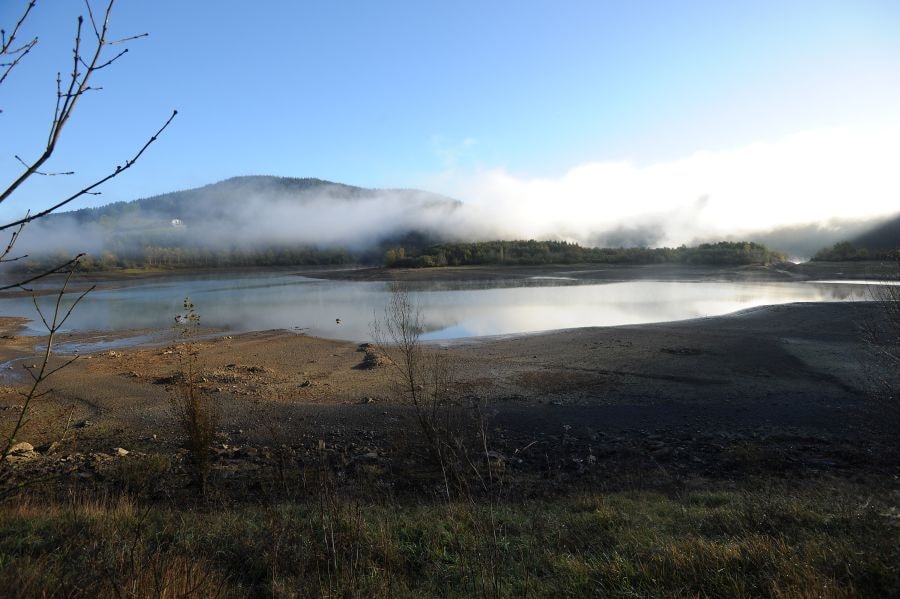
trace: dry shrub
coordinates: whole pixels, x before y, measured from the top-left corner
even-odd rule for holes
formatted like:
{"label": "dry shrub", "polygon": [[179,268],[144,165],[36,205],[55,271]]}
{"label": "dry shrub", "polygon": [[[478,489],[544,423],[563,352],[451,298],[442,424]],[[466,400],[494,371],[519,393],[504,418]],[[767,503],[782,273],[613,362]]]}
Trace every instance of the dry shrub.
{"label": "dry shrub", "polygon": [[894,274],[885,278],[879,284],[870,286],[869,295],[879,308],[877,315],[862,324],[862,333],[871,357],[867,370],[868,379],[872,382],[871,396],[881,417],[894,426],[900,422],[900,250],[898,250]]}
{"label": "dry shrub", "polygon": [[181,342],[177,349],[181,372],[177,382],[177,392],[170,397],[171,409],[186,439],[193,469],[194,480],[201,495],[205,494],[207,482],[212,465],[212,449],[220,417],[219,407],[212,397],[201,389],[197,363],[199,349],[194,340],[200,319],[190,298],[185,298],[183,305],[185,313],[175,318],[181,326],[180,334]]}
{"label": "dry shrub", "polygon": [[456,364],[449,353],[435,347],[430,347],[421,341],[424,325],[421,311],[404,288],[395,285],[383,318],[372,323],[372,334],[378,353],[384,356],[395,395],[413,407],[419,436],[434,464],[439,467],[443,484],[443,493],[448,500],[453,496],[472,499],[473,495],[497,490],[498,472],[492,469],[492,453],[488,448],[488,418],[480,401],[472,397],[462,400],[456,392]]}

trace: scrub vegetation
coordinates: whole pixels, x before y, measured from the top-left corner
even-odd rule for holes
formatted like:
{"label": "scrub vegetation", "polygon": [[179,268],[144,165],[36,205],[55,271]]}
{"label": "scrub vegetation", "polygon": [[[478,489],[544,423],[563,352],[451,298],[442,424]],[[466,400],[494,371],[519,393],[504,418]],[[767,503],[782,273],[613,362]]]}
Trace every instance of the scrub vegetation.
{"label": "scrub vegetation", "polygon": [[316,495],[294,503],[189,508],[143,504],[130,496],[96,499],[77,496],[59,503],[21,501],[0,506],[0,586],[12,597],[52,596],[129,597],[451,596],[820,597],[889,597],[900,592],[896,520],[877,496],[861,503],[859,488],[823,481],[796,485],[760,483],[737,489],[711,489],[671,494],[651,492],[579,493],[553,500],[506,501],[489,505],[469,502],[402,505],[381,501],[352,501],[330,496],[325,484]]}
{"label": "scrub vegetation", "polygon": [[855,261],[878,260],[896,260],[898,255],[900,255],[900,248],[894,249],[875,249],[858,246],[848,241],[844,241],[818,251],[812,258],[813,261]]}

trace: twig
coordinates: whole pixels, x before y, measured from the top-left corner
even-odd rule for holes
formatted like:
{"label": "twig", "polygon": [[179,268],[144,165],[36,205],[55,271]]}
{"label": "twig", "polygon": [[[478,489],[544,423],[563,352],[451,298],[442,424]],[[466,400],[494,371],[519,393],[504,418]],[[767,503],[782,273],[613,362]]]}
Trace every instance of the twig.
{"label": "twig", "polygon": [[28,3],[23,13],[11,32],[7,38],[5,30],[0,29],[0,56],[16,56],[11,62],[4,63],[0,66],[6,67],[0,77],[0,84],[2,84],[10,73],[31,50],[38,42],[38,38],[36,37],[17,48],[13,48],[13,44],[15,40],[19,30],[36,4],[35,0]]}
{"label": "twig", "polygon": [[[47,172],[36,170],[35,169],[34,174],[44,176],[56,176],[69,175],[73,175],[76,173],[73,171],[57,172]],[[18,155],[14,155],[14,158],[27,168],[28,164]]]}
{"label": "twig", "polygon": [[[117,166],[115,170],[111,173],[79,191],[64,200],[45,210],[30,216],[0,226],[0,231],[27,223],[45,216],[55,211],[76,199],[84,195],[90,194],[94,189],[117,176],[134,165],[143,154],[149,146],[157,140],[159,135],[169,126],[177,114],[177,110],[173,110],[172,114],[160,129],[152,136],[132,158],[126,161],[124,166]],[[57,271],[53,270],[48,272],[47,274]],[[0,290],[5,289],[0,286]],[[36,279],[30,279],[31,282]]]}
{"label": "twig", "polygon": [[[73,113],[79,98],[86,92],[93,89],[90,85],[91,76],[98,70],[110,65],[127,52],[121,52],[109,60],[101,61],[104,48],[111,44],[107,40],[109,19],[115,0],[109,0],[105,12],[102,24],[99,28],[88,4],[90,20],[97,40],[89,61],[83,58],[82,47],[82,30],[84,19],[81,15],[77,20],[72,60],[72,70],[64,93],[60,74],[57,78],[57,101],[48,135],[46,146],[42,154],[32,163],[27,165],[23,172],[0,194],[0,204],[4,201],[25,181],[39,171],[41,167],[53,154],[63,129]],[[74,196],[43,213],[48,214],[97,186],[131,165],[127,162],[125,167],[118,167],[113,175],[108,177],[78,193]],[[125,38],[112,43],[118,43],[144,36],[142,35]],[[83,64],[84,72],[79,70]]]}
{"label": "twig", "polygon": [[14,444],[17,436],[27,422],[27,416],[31,402],[46,395],[49,391],[39,391],[39,387],[51,376],[62,368],[72,363],[77,356],[58,367],[50,369],[49,365],[55,335],[72,313],[75,307],[87,294],[90,290],[81,293],[62,316],[62,299],[66,294],[66,290],[77,267],[77,258],[73,263],[57,295],[52,318],[48,320],[38,307],[38,311],[42,321],[47,329],[48,334],[39,368],[36,374],[30,370],[33,382],[28,391],[23,394],[25,398],[20,410],[18,418],[10,431],[0,452],[0,479],[4,478],[4,471],[9,468],[7,459]]}
{"label": "twig", "polygon": [[[64,263],[22,281],[11,284],[0,286],[0,291],[16,288],[20,288],[24,289],[24,285],[53,274],[64,272],[79,261],[85,254],[81,253],[74,258]],[[23,225],[26,223],[19,223]]]}

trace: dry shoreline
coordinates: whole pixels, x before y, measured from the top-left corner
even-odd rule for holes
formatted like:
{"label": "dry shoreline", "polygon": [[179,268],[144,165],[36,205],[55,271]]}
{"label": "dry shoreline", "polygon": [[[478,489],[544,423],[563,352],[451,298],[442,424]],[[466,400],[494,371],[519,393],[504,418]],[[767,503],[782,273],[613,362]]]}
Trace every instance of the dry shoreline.
{"label": "dry shoreline", "polygon": [[[163,278],[183,278],[263,272],[287,274],[334,280],[423,282],[446,281],[523,281],[536,278],[563,277],[585,282],[642,280],[679,281],[724,280],[729,281],[790,281],[835,279],[856,280],[896,278],[896,264],[885,261],[860,261],[856,262],[824,262],[786,263],[767,265],[723,266],[661,264],[636,265],[628,264],[585,264],[520,266],[514,265],[467,266],[432,268],[389,268],[358,265],[332,266],[262,267],[242,267],[195,269],[171,269],[112,271],[97,271],[77,274],[73,281],[74,288],[81,289],[94,285],[101,287],[123,285],[130,281]],[[16,277],[6,273],[0,276],[0,282],[13,283]],[[12,291],[7,293],[29,293],[22,291]]]}
{"label": "dry shoreline", "polygon": [[[498,451],[511,453],[535,441],[553,445],[564,435],[571,451],[608,451],[609,440],[627,438],[628,443],[654,450],[700,442],[708,436],[742,442],[780,436],[791,446],[801,440],[814,449],[815,460],[838,464],[831,454],[833,446],[875,441],[891,433],[870,417],[866,401],[870,380],[856,364],[865,363],[867,348],[858,338],[857,323],[878,316],[868,304],[797,304],[756,309],[729,316],[665,324],[569,330],[441,348],[458,366],[456,390],[461,402],[478,401],[498,433]],[[205,388],[222,404],[227,443],[272,447],[275,436],[314,444],[318,438],[336,446],[377,445],[382,452],[391,453],[391,438],[414,429],[413,414],[392,395],[384,369],[364,370],[356,344],[308,337],[277,330],[203,341],[200,356]],[[173,451],[180,442],[168,411],[171,378],[179,369],[167,347],[98,352],[83,357],[53,377],[54,394],[34,410],[32,422],[22,436],[37,447],[60,436],[62,415],[77,426],[80,451],[108,451],[117,446],[142,451]],[[896,455],[882,454],[883,462],[869,464],[873,469],[896,468]],[[18,400],[7,388],[0,405],[10,406]],[[3,424],[15,411],[3,410]]]}
{"label": "dry shoreline", "polygon": [[[804,303],[762,307],[725,316],[658,324],[564,330],[451,344],[436,349],[451,359],[458,376],[453,388],[460,407],[476,405],[489,424],[491,448],[509,462],[510,469],[530,479],[552,466],[564,480],[634,480],[635,476],[676,480],[746,476],[746,468],[774,470],[779,476],[828,472],[831,476],[895,476],[900,460],[892,428],[870,402],[875,375],[866,368],[872,363],[870,349],[860,336],[860,324],[881,318],[877,304],[861,303]],[[341,456],[375,455],[395,485],[402,485],[407,467],[398,457],[416,429],[412,411],[391,390],[387,368],[361,369],[363,356],[355,343],[327,340],[284,331],[264,331],[231,336],[216,335],[199,343],[203,387],[222,406],[222,468],[236,468],[234,460],[257,464],[268,448],[285,446],[302,455],[323,443]],[[69,441],[41,458],[47,463],[73,455],[108,454],[117,446],[139,453],[181,455],[181,439],[169,411],[173,377],[180,368],[169,347],[164,346],[99,351],[83,356],[52,378],[53,392],[35,406],[20,439],[44,448],[64,434]],[[22,319],[1,319],[0,361],[33,355],[36,338],[17,335]],[[9,426],[19,400],[16,385],[6,385],[0,393],[0,426]],[[19,369],[30,365],[26,359],[9,365]],[[746,451],[757,457],[745,464]]]}

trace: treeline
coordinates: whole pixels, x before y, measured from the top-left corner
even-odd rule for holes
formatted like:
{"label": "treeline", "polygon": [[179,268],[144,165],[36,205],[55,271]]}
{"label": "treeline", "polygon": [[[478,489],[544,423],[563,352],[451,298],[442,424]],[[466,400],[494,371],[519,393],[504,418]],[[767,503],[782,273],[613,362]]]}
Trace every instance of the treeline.
{"label": "treeline", "polygon": [[[105,251],[99,254],[89,254],[83,257],[80,263],[80,269],[87,272],[129,269],[169,269],[212,268],[358,264],[367,256],[341,248],[327,249],[312,247],[242,248],[218,249],[182,247],[163,247],[149,246],[138,252],[118,253],[111,251]],[[71,256],[60,254],[26,259],[16,263],[17,269],[29,272],[39,272],[66,262]],[[369,261],[376,260],[376,256],[368,256]]]}
{"label": "treeline", "polygon": [[[89,254],[82,259],[81,268],[86,271],[110,271],[124,269],[168,269],[332,265],[360,264],[412,268],[473,265],[534,265],[590,263],[615,264],[684,264],[732,266],[778,262],[786,259],[784,255],[752,242],[723,242],[700,245],[696,247],[658,248],[589,248],[563,241],[498,241],[463,243],[434,243],[434,239],[423,233],[409,233],[379,243],[365,250],[308,246],[287,246],[212,248],[181,246],[170,247],[154,245],[121,251],[110,249],[98,254]],[[61,254],[29,259],[14,263],[18,271],[38,272],[67,261],[69,257]]]}
{"label": "treeline", "polygon": [[[187,237],[174,230],[140,236],[128,235],[110,239],[107,248],[101,252],[88,254],[81,259],[80,268],[88,272],[111,271],[125,269],[204,269],[248,267],[339,265],[363,265],[380,266],[388,248],[400,246],[415,248],[426,248],[435,244],[435,237],[427,232],[413,231],[391,236],[374,243],[368,243],[364,249],[340,247],[324,247],[300,244],[291,246],[281,244],[265,246],[236,245],[229,247],[204,247],[186,243]],[[61,253],[49,253],[39,256],[33,256],[7,264],[10,271],[41,272],[68,261],[73,256]]]}
{"label": "treeline", "polygon": [[895,260],[900,259],[900,247],[893,249],[872,249],[864,247],[858,247],[848,241],[844,241],[835,244],[835,245],[818,251],[812,258],[813,261],[853,261],[876,260]]}
{"label": "treeline", "polygon": [[462,243],[447,243],[435,245],[422,250],[399,245],[388,249],[384,255],[384,266],[410,268],[477,265],[533,265],[589,263],[620,264],[668,264],[731,265],[766,264],[787,260],[785,255],[753,242],[724,242],[701,244],[697,247],[657,248],[586,248],[574,243],[559,241],[516,240]]}

